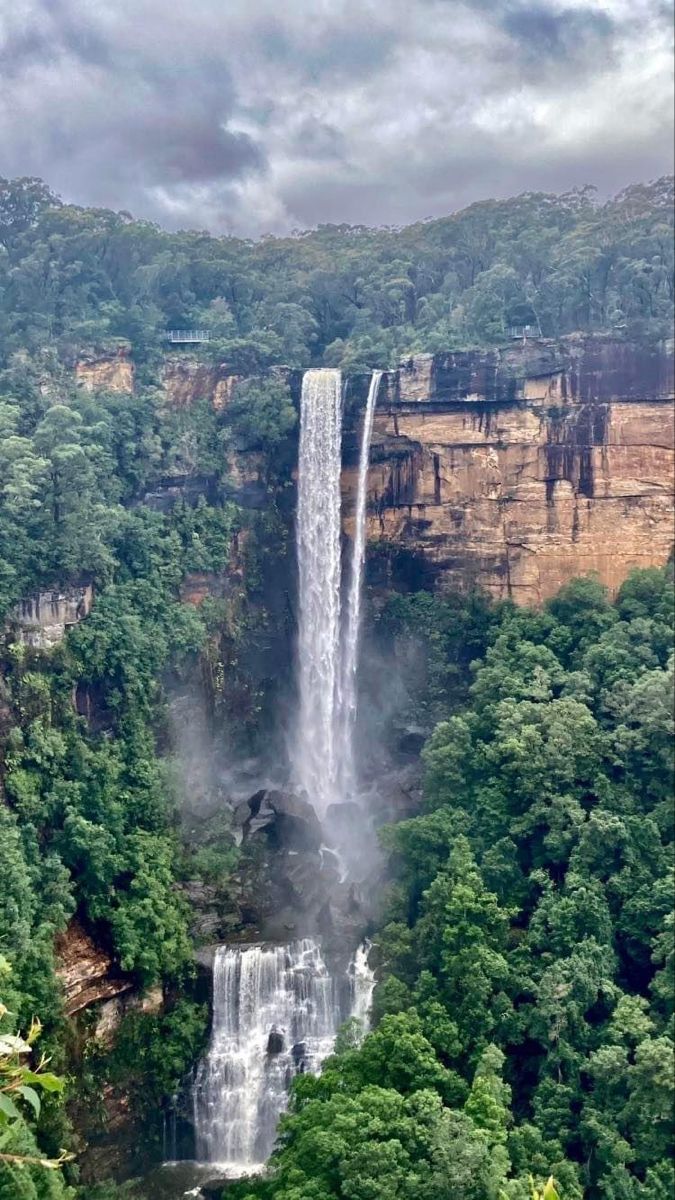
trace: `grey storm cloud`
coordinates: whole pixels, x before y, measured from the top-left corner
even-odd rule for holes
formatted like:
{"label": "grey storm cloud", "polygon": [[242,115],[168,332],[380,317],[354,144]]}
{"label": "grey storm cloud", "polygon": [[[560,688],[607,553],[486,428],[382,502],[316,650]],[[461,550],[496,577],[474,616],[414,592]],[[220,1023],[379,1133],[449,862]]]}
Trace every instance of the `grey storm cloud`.
{"label": "grey storm cloud", "polygon": [[606,11],[587,7],[581,7],[556,11],[543,4],[515,6],[506,11],[503,18],[503,28],[518,43],[528,60],[536,60],[541,57],[566,64],[586,61],[599,53],[613,56],[614,40],[621,41],[621,26]]}
{"label": "grey storm cloud", "polygon": [[561,189],[593,181],[604,193],[671,169],[671,20],[666,0],[333,0],[196,0],[172,7],[162,0],[17,0],[0,7],[0,175],[38,174],[67,200],[125,209],[170,227],[190,226],[249,235],[305,227],[327,220],[390,225],[444,213],[477,199],[534,189]]}

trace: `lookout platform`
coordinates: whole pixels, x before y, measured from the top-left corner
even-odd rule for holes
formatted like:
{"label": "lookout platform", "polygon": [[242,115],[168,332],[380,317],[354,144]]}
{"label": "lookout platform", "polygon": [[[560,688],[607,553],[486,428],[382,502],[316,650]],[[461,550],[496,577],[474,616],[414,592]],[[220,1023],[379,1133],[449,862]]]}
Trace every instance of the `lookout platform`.
{"label": "lookout platform", "polygon": [[208,343],[210,340],[210,331],[203,329],[186,330],[174,329],[166,332],[166,340],[172,344],[193,344]]}

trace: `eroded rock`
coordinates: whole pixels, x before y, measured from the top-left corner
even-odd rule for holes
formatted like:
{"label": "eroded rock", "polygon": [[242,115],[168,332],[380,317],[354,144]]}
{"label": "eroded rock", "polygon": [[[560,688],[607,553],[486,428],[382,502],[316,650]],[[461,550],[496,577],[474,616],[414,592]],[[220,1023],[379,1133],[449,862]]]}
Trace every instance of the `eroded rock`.
{"label": "eroded rock", "polygon": [[11,633],[18,641],[35,649],[50,650],[64,639],[67,627],[77,624],[89,614],[93,603],[93,588],[90,583],[61,589],[37,592],[21,601],[10,614],[8,623]]}
{"label": "eroded rock", "polygon": [[92,937],[77,921],[73,921],[64,933],[58,936],[56,943],[57,966],[56,974],[64,990],[64,1010],[67,1016],[71,1016],[90,1005],[130,991],[132,987],[132,980],[116,969],[110,953],[95,943]]}
{"label": "eroded rock", "polygon": [[[415,356],[386,374],[375,417],[369,477],[368,539],[379,544],[378,562],[370,561],[372,582],[403,587],[482,588],[498,599],[510,598],[519,603],[540,605],[572,577],[593,573],[614,593],[632,568],[665,564],[671,551],[673,536],[673,358],[667,349],[626,343],[608,337],[575,335],[558,340],[532,339],[499,349]],[[344,530],[352,537],[357,465],[354,459],[343,470]]]}

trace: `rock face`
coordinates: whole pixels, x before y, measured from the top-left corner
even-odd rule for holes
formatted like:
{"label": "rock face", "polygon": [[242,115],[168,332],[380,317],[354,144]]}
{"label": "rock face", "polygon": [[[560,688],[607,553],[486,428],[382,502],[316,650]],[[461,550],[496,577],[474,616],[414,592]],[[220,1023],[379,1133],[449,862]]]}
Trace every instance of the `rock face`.
{"label": "rock face", "polygon": [[132,394],[134,387],[134,366],[130,356],[130,347],[122,345],[114,352],[108,351],[99,355],[93,354],[81,357],[75,365],[75,377],[78,384],[89,392],[101,391]]}
{"label": "rock face", "polygon": [[[478,585],[494,596],[526,604],[540,604],[573,576],[594,573],[614,592],[632,567],[663,564],[671,550],[673,534],[673,368],[669,349],[637,345],[604,336],[573,335],[559,340],[530,339],[492,350],[414,356],[384,375],[375,421],[369,481],[368,535],[370,580],[383,586],[465,588]],[[179,498],[227,496],[246,508],[264,508],[269,499],[258,454],[230,449],[222,478],[170,477],[143,499],[148,506],[165,510]],[[159,379],[166,413],[205,403],[219,411],[228,406],[240,378],[225,364],[209,364],[187,353],[166,357]],[[352,534],[358,434],[367,385],[366,376],[350,378],[347,390],[343,484],[346,533]],[[134,373],[125,348],[104,357],[82,357],[75,368],[78,380],[86,388],[131,391]],[[298,404],[302,371],[277,368]]]}
{"label": "rock face", "polygon": [[[641,348],[603,338],[572,337],[558,342],[534,340],[504,350],[416,356],[385,376],[375,419],[369,480],[368,531],[371,557],[394,584],[434,583],[442,588],[480,586],[497,598],[538,605],[573,576],[594,573],[614,592],[632,567],[665,564],[673,539],[673,358],[664,350]],[[343,473],[347,533],[351,533],[357,468],[348,460]]]}
{"label": "rock face", "polygon": [[207,400],[217,412],[223,409],[231,399],[237,382],[241,377],[233,373],[226,364],[212,365],[201,361],[188,354],[170,356],[166,358],[161,376],[161,381],[165,405],[172,409],[188,409],[200,401]]}
{"label": "rock face", "polygon": [[62,641],[67,627],[76,624],[90,612],[93,600],[93,587],[88,584],[63,589],[36,593],[23,600],[10,615],[9,624],[15,630],[18,641],[39,650],[50,650]]}
{"label": "rock face", "polygon": [[71,1016],[95,1002],[107,1001],[132,989],[132,981],[114,970],[111,956],[94,941],[78,922],[73,921],[58,939],[56,944],[57,964],[56,973],[63,987],[65,1015]]}

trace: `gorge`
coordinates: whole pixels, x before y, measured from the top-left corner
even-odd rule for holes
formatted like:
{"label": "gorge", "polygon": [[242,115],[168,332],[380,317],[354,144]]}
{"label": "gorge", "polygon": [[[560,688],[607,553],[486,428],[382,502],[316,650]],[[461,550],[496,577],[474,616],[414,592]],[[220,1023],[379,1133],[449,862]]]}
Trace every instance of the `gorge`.
{"label": "gorge", "polygon": [[[106,210],[71,209],[19,180],[0,195],[0,213],[28,213],[28,225],[6,224],[0,264],[0,1002],[0,1036],[41,1038],[13,1064],[40,1099],[17,1092],[1,1152],[51,1160],[52,1169],[0,1160],[0,1200],[172,1200],[196,1189],[209,1200],[392,1200],[527,1200],[553,1176],[561,1200],[660,1200],[673,1191],[665,1122],[671,1026],[673,384],[668,186],[649,184],[598,208],[584,196],[517,197],[403,231],[335,228],[252,244],[163,231]],[[166,340],[167,328],[210,334],[182,352]]]}
{"label": "gorge", "polygon": [[[351,955],[342,987],[326,966],[318,943],[308,938],[287,945],[217,946],[213,966],[213,1018],[209,1051],[199,1068],[194,1086],[196,1157],[237,1178],[262,1168],[273,1147],[278,1119],[286,1104],[292,1077],[306,1071],[318,1072],[332,1050],[340,1023],[354,1018],[365,1031],[374,976],[368,965],[367,946],[342,947],[342,956]],[[298,635],[297,642],[298,710],[290,753],[291,781],[309,801],[322,822],[342,804],[357,800],[359,779],[352,738],[357,712],[358,660],[365,540],[367,481],[373,420],[382,371],[372,373],[361,434],[355,527],[349,568],[346,606],[342,601],[341,492],[343,384],[340,371],[312,370],[304,373],[301,394],[296,537],[298,568]],[[332,850],[348,879],[351,865],[343,852],[360,837],[358,807],[352,806],[347,844]],[[326,840],[332,837],[329,825],[325,827]]]}

